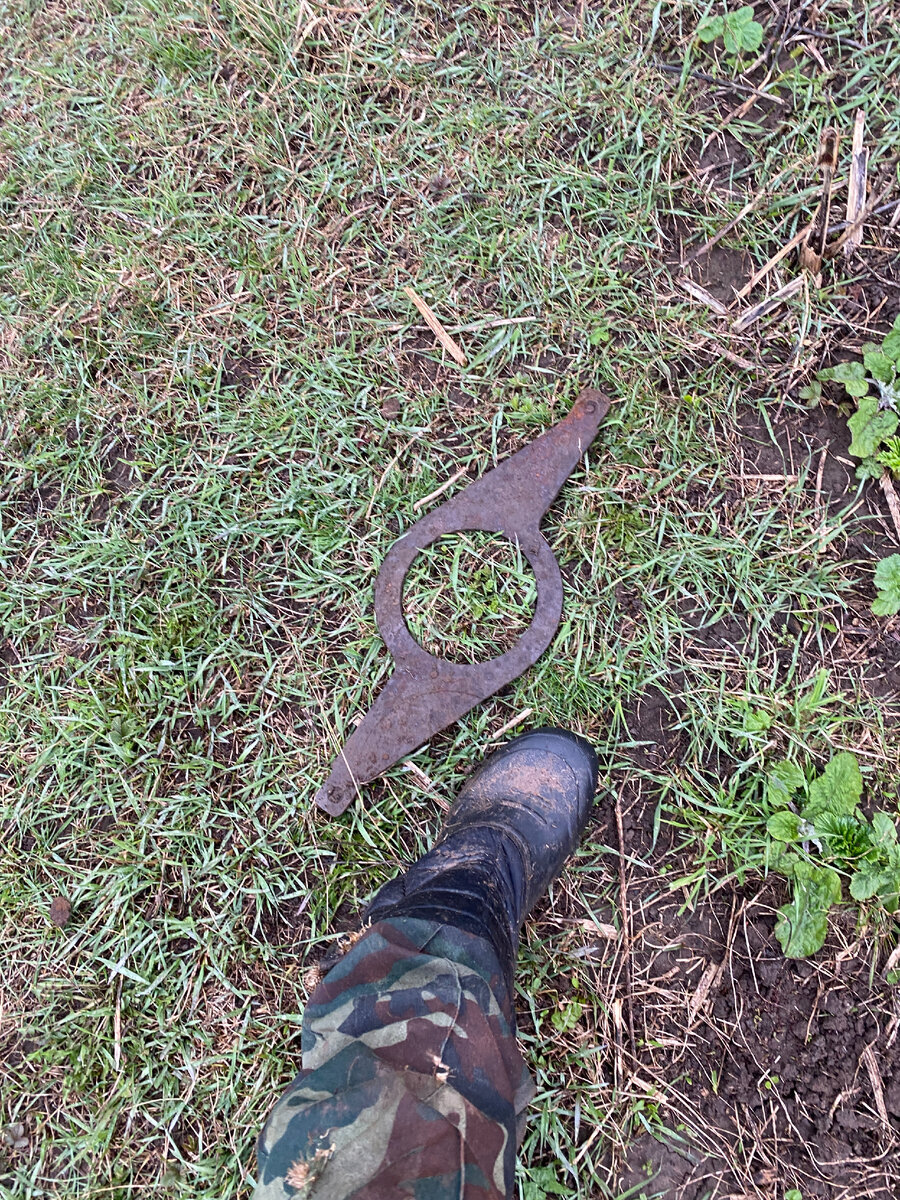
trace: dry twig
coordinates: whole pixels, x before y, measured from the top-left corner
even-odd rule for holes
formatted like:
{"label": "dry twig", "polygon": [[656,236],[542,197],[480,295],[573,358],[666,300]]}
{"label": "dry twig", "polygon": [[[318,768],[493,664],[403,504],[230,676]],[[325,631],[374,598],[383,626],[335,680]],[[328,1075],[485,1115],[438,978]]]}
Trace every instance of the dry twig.
{"label": "dry twig", "polygon": [[889,471],[885,469],[880,478],[880,485],[885,496],[899,546],[900,544],[900,503]]}
{"label": "dry twig", "polygon": [[736,301],[745,298],[765,276],[793,249],[807,238],[813,227],[812,223],[805,226],[786,243],[760,268],[743,288],[736,293]]}
{"label": "dry twig", "polygon": [[455,473],[436,489],[426,496],[416,501],[412,506],[413,511],[415,512],[424,507],[440,496],[462,477],[467,473],[468,468],[464,467]]}
{"label": "dry twig", "polygon": [[837,239],[826,248],[825,258],[833,258],[847,241],[853,236],[855,230],[862,227],[864,223],[887,197],[895,186],[896,182],[894,175],[897,159],[893,158],[887,165],[888,181],[884,186],[860,211],[855,221],[851,223]]}
{"label": "dry twig", "polygon": [[421,297],[410,286],[404,286],[403,291],[416,307],[439,342],[457,363],[461,366],[466,366],[466,356],[460,347],[446,331],[433,311]]}
{"label": "dry twig", "polygon": [[757,321],[767,315],[802,289],[804,285],[804,277],[800,276],[790,281],[764,300],[747,310],[736,319],[732,326],[733,332],[742,332]]}
{"label": "dry twig", "polygon": [[872,1088],[877,1110],[882,1123],[886,1130],[891,1130],[891,1125],[885,1101],[883,1085],[880,1072],[871,1043],[863,1050],[862,1059],[867,1071]]}
{"label": "dry twig", "polygon": [[755,196],[740,210],[738,214],[722,227],[697,249],[689,254],[682,262],[685,266],[699,258],[710,250],[764,200],[769,192],[765,190]]}
{"label": "dry twig", "polygon": [[822,487],[828,451],[830,444],[830,439],[821,452],[816,479],[814,507],[820,525],[819,553],[824,553],[826,546],[826,531],[827,509],[823,509],[821,503]]}
{"label": "dry twig", "polygon": [[830,223],[830,214],[833,190],[834,173],[837,168],[840,139],[838,132],[834,127],[828,126],[821,133],[817,164],[823,171],[822,194],[816,214],[811,224],[808,236],[800,245],[799,258],[801,266],[815,275],[819,273],[824,255],[828,228]]}
{"label": "dry twig", "polygon": [[509,732],[531,716],[534,710],[530,707],[523,710],[503,725],[496,732],[490,740],[489,744],[499,741]]}
{"label": "dry twig", "polygon": [[708,964],[701,977],[689,1004],[688,1019],[688,1029],[693,1028],[699,1015],[707,1001],[711,992],[716,988],[724,969],[724,962],[717,962],[713,961]]}
{"label": "dry twig", "polygon": [[632,1004],[633,979],[631,965],[631,925],[627,897],[627,882],[625,870],[625,845],[620,796],[617,792],[615,809],[619,850],[619,877],[620,903],[622,918],[623,940],[621,950],[624,957],[625,973],[625,1003],[627,1011],[630,1046],[632,1057],[636,1058],[636,1042],[634,1030],[633,1003]]}
{"label": "dry twig", "polygon": [[850,233],[843,247],[845,257],[850,257],[861,245],[863,234],[863,225],[859,218],[865,203],[868,152],[863,143],[865,124],[865,113],[863,109],[858,109],[855,119],[852,148],[852,156],[848,186],[846,217],[849,224]]}
{"label": "dry twig", "polygon": [[692,297],[708,307],[719,316],[728,316],[728,309],[708,291],[699,285],[683,276],[676,280],[677,286]]}

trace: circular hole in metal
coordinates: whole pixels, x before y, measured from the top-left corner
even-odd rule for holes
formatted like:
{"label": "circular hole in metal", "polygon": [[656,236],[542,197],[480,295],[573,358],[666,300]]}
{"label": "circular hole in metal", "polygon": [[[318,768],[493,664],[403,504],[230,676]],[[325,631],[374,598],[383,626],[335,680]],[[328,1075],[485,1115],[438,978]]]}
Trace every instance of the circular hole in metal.
{"label": "circular hole in metal", "polygon": [[509,651],[532,624],[538,594],[532,568],[518,546],[500,533],[466,531],[445,535],[417,554],[404,581],[403,614],[411,634],[426,651],[451,662],[480,663]]}

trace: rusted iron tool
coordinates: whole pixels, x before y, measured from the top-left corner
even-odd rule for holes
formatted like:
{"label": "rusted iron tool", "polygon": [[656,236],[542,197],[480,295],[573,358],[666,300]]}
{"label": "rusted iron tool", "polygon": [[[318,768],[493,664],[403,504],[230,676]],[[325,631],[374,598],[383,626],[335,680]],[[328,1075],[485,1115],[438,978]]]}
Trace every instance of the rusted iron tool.
{"label": "rusted iron tool", "polygon": [[[611,403],[601,392],[582,389],[570,413],[545,433],[415,523],[388,551],[375,584],[375,613],[379,631],[396,664],[393,673],[332,764],[331,773],[315,798],[318,806],[337,816],[347,808],[360,786],[372,780],[533,665],[553,639],[562,613],[563,589],[559,566],[539,527],[542,518],[593,439]],[[423,649],[412,637],[402,613],[403,582],[417,554],[444,535],[473,530],[501,533],[518,545],[533,570],[537,586],[537,603],[532,623],[512,649],[483,664],[460,664],[442,660]]]}

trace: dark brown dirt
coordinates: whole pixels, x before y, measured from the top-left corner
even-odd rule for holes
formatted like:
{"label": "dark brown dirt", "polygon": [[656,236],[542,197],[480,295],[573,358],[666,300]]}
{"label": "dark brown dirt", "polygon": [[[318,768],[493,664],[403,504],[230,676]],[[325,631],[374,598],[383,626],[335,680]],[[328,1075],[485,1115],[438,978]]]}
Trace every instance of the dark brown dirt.
{"label": "dark brown dirt", "polygon": [[[849,454],[850,436],[847,420],[851,410],[844,411],[836,405],[827,402],[807,410],[784,409],[770,418],[774,438],[757,414],[748,410],[740,424],[743,457],[749,472],[795,476],[810,462],[811,466],[806,482],[811,500],[823,507],[823,515],[834,517],[854,501],[859,485],[855,474],[857,462]],[[837,555],[845,561],[860,559],[874,561],[897,550],[896,533],[892,527],[884,496],[877,482],[868,481],[863,490],[863,505],[850,522],[850,535],[836,546]]]}
{"label": "dark brown dirt", "polygon": [[723,304],[728,305],[734,301],[736,292],[740,290],[750,277],[753,270],[752,261],[746,252],[718,244],[692,261],[688,266],[687,273],[694,282],[699,284]]}
{"label": "dark brown dirt", "polygon": [[[642,1112],[649,1126],[631,1141],[615,1183],[623,1193],[676,1200],[781,1199],[793,1187],[807,1200],[895,1200],[900,1190],[900,984],[890,982],[900,950],[889,956],[898,936],[877,943],[871,931],[857,930],[852,912],[834,916],[828,943],[810,962],[787,960],[774,935],[776,910],[787,898],[784,882],[726,883],[705,899],[660,887],[661,872],[682,870],[672,830],[660,816],[660,796],[645,780],[676,769],[683,752],[678,672],[661,688],[651,688],[626,711],[623,750],[645,779],[630,774],[619,790],[631,931],[626,1009],[635,1032],[633,1048],[623,1047],[625,1074],[652,1083],[653,1107]],[[836,686],[858,686],[894,705],[900,696],[900,620],[875,619],[871,613],[873,563],[898,547],[881,487],[869,482],[859,495],[845,412],[828,401],[817,408],[771,410],[768,424],[749,408],[741,421],[735,475],[784,476],[786,489],[800,476],[812,509],[826,521],[861,500],[842,537],[823,548],[823,560],[840,561],[858,580],[846,604],[826,614],[837,626],[828,661]],[[741,648],[755,635],[776,668],[789,651],[737,612],[709,626],[696,625],[688,641],[703,649]],[[823,665],[822,653],[811,645],[801,664],[805,678]],[[624,612],[639,617],[635,598],[624,590],[616,597]],[[615,818],[607,821],[607,840],[617,845]],[[707,763],[711,772],[730,769],[728,762]],[[691,629],[691,612],[680,614]]]}
{"label": "dark brown dirt", "polygon": [[233,355],[226,353],[222,359],[221,386],[228,389],[235,389],[243,392],[252,390],[263,374],[263,366],[257,356],[247,353]]}
{"label": "dark brown dirt", "polygon": [[[709,140],[705,146],[699,148],[700,152],[697,161],[697,170],[699,178],[714,187],[729,191],[735,190],[736,186],[735,175],[745,169],[751,163],[751,152],[732,134],[726,130]],[[744,179],[739,186],[747,186],[748,181]]]}
{"label": "dark brown dirt", "polygon": [[[791,1186],[811,1198],[888,1200],[900,1194],[900,989],[885,982],[885,961],[874,961],[865,937],[854,943],[852,921],[836,925],[826,948],[809,963],[785,959],[773,935],[775,910],[786,899],[778,882],[755,888],[726,887],[693,906],[678,893],[660,892],[657,868],[671,858],[666,836],[652,850],[655,803],[635,791],[624,802],[625,853],[642,858],[650,870],[633,873],[629,882],[629,907],[641,916],[633,935],[631,1009],[636,1035],[635,1074],[654,1083],[659,1104],[659,1133],[642,1135],[631,1144],[619,1184],[622,1190],[642,1185],[648,1197],[661,1193],[672,1200],[698,1200],[728,1196],[782,1197]],[[645,720],[656,723],[660,710],[650,700]]]}
{"label": "dark brown dirt", "polygon": [[[900,696],[900,620],[874,618],[870,606],[875,593],[872,577],[875,562],[898,551],[898,542],[879,483],[871,480],[863,486],[859,506],[845,523],[846,535],[828,545],[824,553],[845,563],[858,579],[843,608],[829,614],[840,624],[828,665],[836,671],[836,681],[849,686],[861,685],[869,694],[895,702]],[[747,412],[741,422],[740,471],[758,475],[786,476],[786,483],[807,470],[804,486],[811,506],[818,509],[824,522],[856,504],[859,488],[855,473],[856,464],[849,454],[850,437],[846,415],[835,405],[827,404],[808,410],[783,410],[770,418],[772,433],[755,413]],[[813,670],[816,661],[810,656],[808,666]]]}

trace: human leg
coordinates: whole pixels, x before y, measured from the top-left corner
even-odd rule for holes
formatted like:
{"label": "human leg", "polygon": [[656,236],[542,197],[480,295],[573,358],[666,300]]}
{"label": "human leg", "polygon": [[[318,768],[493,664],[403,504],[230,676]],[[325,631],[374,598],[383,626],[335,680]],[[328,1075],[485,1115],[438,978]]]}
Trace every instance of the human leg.
{"label": "human leg", "polygon": [[512,977],[520,924],[560,869],[584,829],[596,785],[596,758],[585,742],[560,730],[527,733],[490,758],[459,793],[436,847],[380,891],[366,913],[373,923],[315,991],[303,1016],[302,1070],[271,1115],[259,1143],[260,1181],[253,1200],[314,1197],[318,1200],[378,1200],[399,1195],[428,1200],[465,1196],[466,1200],[499,1200],[512,1194],[518,1119],[529,1097],[529,1080],[515,1042]]}

